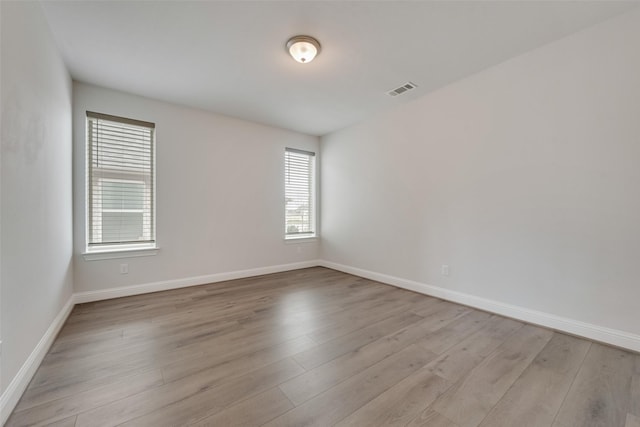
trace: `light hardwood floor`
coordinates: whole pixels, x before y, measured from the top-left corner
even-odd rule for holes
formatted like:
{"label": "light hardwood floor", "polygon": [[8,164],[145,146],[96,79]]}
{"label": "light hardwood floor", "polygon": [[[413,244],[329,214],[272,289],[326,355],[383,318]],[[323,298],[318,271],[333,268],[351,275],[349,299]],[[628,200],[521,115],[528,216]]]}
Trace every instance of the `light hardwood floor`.
{"label": "light hardwood floor", "polygon": [[73,311],[8,422],[8,426],[48,425],[61,427],[108,426],[373,426],[493,427],[506,426],[568,426],[640,427],[640,355],[320,267],[81,305]]}

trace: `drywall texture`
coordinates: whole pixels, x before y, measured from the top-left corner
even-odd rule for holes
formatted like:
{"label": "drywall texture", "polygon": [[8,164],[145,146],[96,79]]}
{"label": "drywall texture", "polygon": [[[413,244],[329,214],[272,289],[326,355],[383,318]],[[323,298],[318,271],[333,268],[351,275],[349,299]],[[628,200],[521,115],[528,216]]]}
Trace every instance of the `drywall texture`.
{"label": "drywall texture", "polygon": [[[318,257],[318,241],[291,243],[284,241],[284,149],[290,147],[318,151],[319,138],[249,122],[79,83],[74,83],[74,158],[75,290],[82,292],[167,281],[312,260]],[[154,122],[156,126],[157,190],[157,240],[160,250],[156,256],[86,261],[82,255],[85,247],[85,134],[86,110]],[[120,274],[121,263],[128,263],[128,274]]]}
{"label": "drywall texture", "polygon": [[[322,259],[441,287],[589,323],[639,334],[640,264],[640,14],[637,10],[513,59],[361,123],[322,138],[322,210],[323,232]],[[441,265],[450,265],[450,276],[441,276]],[[408,76],[419,85],[419,76]]]}
{"label": "drywall texture", "polygon": [[49,28],[38,2],[3,2],[1,4],[1,78],[2,132],[1,161],[1,261],[0,274],[2,354],[0,372],[3,393],[72,294],[72,143],[71,107],[72,89],[71,80],[54,44]]}

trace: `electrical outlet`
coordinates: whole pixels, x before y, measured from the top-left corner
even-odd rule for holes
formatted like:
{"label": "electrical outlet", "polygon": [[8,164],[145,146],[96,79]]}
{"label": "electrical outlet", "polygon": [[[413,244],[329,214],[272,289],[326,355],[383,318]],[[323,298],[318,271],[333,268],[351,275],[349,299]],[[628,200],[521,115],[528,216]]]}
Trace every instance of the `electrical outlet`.
{"label": "electrical outlet", "polygon": [[126,264],[120,264],[120,273],[123,274],[128,274],[129,270],[128,269],[128,264],[124,263]]}
{"label": "electrical outlet", "polygon": [[442,265],[441,268],[441,272],[442,276],[449,276],[450,274],[450,272],[449,265]]}

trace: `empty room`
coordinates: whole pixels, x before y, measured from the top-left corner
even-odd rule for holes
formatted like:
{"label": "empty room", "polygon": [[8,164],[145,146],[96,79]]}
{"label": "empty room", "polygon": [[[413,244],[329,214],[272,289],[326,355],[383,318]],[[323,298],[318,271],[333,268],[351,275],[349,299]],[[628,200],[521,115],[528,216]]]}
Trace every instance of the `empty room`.
{"label": "empty room", "polygon": [[143,426],[221,426],[640,427],[640,1],[276,1],[0,0],[1,175],[0,180],[0,425],[75,427]]}

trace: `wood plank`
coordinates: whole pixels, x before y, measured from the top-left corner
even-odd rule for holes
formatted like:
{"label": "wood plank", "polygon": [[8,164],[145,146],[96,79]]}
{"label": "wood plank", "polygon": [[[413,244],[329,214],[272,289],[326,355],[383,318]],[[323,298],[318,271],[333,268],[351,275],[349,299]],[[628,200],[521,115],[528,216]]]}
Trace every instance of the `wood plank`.
{"label": "wood plank", "polygon": [[630,413],[627,416],[626,420],[625,427],[640,427],[640,417]]}
{"label": "wood plank", "polygon": [[305,371],[291,359],[285,359],[276,363],[239,376],[228,377],[224,380],[199,374],[184,378],[112,403],[93,410],[81,413],[76,422],[76,427],[93,426],[108,426],[119,425],[135,419],[131,425],[178,425],[203,418],[221,410],[240,399],[250,397]]}
{"label": "wood plank", "polygon": [[491,427],[499,425],[514,425],[530,427],[543,427],[551,425],[590,347],[590,342],[585,340],[561,334],[555,333],[552,338],[498,403],[492,409],[482,423],[482,427]]}
{"label": "wood plank", "polygon": [[635,416],[640,417],[640,354],[635,356],[635,371],[633,376],[632,381],[630,396],[630,405],[629,412]]}
{"label": "wood plank", "polygon": [[[110,375],[101,375],[93,377],[89,376],[84,378],[71,377],[70,379],[64,378],[41,387],[34,387],[30,385],[22,396],[17,409],[22,409],[31,407],[55,400],[67,397],[79,393],[98,388],[103,387],[134,375],[144,374],[148,371],[152,371],[161,368],[152,366],[145,366],[137,370],[130,371],[128,370],[114,372]],[[192,358],[197,358],[204,353],[198,351],[190,356],[189,352],[180,354],[180,363],[188,363]],[[69,366],[65,366],[65,369],[73,369],[72,361],[70,361]]]}
{"label": "wood plank", "polygon": [[135,354],[130,358],[117,357],[109,353],[93,359],[87,365],[79,362],[77,366],[70,362],[66,364],[57,371],[38,371],[32,381],[33,392],[40,395],[49,393],[64,392],[68,389],[79,390],[84,383],[96,381],[103,379],[107,382],[114,377],[122,377],[160,368],[171,363],[190,359],[196,354],[200,355],[205,354],[187,347],[179,349],[165,351],[161,348]]}
{"label": "wood plank", "polygon": [[429,406],[434,402],[436,398],[449,388],[452,383],[434,374],[425,367],[411,375],[378,396],[337,424],[342,427],[351,426],[366,426],[370,427],[404,425],[419,416]]}
{"label": "wood plank", "polygon": [[484,360],[466,376],[439,398],[432,408],[461,426],[477,426],[491,409],[520,375],[552,337],[552,332],[535,326],[526,325],[518,333],[507,340],[493,353]]}
{"label": "wood plank", "polygon": [[412,345],[334,387],[264,425],[269,427],[284,426],[327,426],[335,424],[363,405],[370,400],[421,368],[428,362],[429,357],[424,350],[417,346]]}
{"label": "wood plank", "polygon": [[634,354],[601,344],[593,343],[560,409],[557,417],[553,425],[558,427],[591,426],[624,427],[630,405],[630,399],[631,381],[635,367]]}
{"label": "wood plank", "polygon": [[165,381],[169,382],[193,375],[200,374],[211,376],[217,372],[224,376],[244,372],[271,364],[310,348],[314,348],[318,345],[306,335],[252,352],[248,351],[253,347],[247,347],[246,351],[239,349],[230,354],[224,351],[217,352],[208,352],[186,363],[180,361],[164,366],[162,371]]}
{"label": "wood plank", "polygon": [[293,408],[294,406],[286,397],[278,387],[268,390],[255,396],[230,407],[217,414],[205,418],[193,424],[192,427],[206,427],[217,426],[234,427],[257,426],[261,425],[271,420]]}
{"label": "wood plank", "polygon": [[355,350],[378,339],[423,319],[422,317],[410,312],[402,312],[386,318],[367,327],[363,328],[313,347],[305,351],[301,351],[292,358],[306,369],[310,370],[338,357]]}
{"label": "wood plank", "polygon": [[411,310],[415,313],[424,318],[424,328],[430,331],[436,331],[448,325],[454,321],[472,312],[473,310],[467,307],[445,301],[437,301],[434,303],[430,303],[425,310]]}
{"label": "wood plank", "polygon": [[48,427],[74,427],[75,425],[76,420],[76,416],[74,416],[48,424],[45,425]]}
{"label": "wood plank", "polygon": [[[351,310],[359,308],[363,305],[382,304],[385,300],[389,293],[389,289],[378,287],[361,287],[354,289],[337,288],[329,285],[326,289],[297,291],[295,298],[281,300],[277,298],[278,290],[272,290],[269,297],[265,298],[264,294],[254,289],[246,296],[242,296],[242,304],[235,303],[234,306],[224,308],[227,315],[235,317],[245,328],[250,328],[255,325],[262,327],[268,326],[273,327],[277,325],[284,327],[306,323],[308,327],[313,325],[312,320],[318,320],[322,318],[328,322],[341,316],[353,314]],[[200,313],[212,310],[212,303],[207,299],[203,299],[194,304],[183,307],[183,309]],[[220,298],[212,294],[211,298]],[[339,298],[340,304],[334,302]],[[234,301],[240,296],[235,296]]]}
{"label": "wood plank", "polygon": [[456,344],[461,340],[472,334],[478,330],[490,319],[491,315],[488,313],[476,310],[471,311],[452,322],[417,341],[417,343],[427,350],[437,354],[441,354]]}
{"label": "wood plank", "polygon": [[147,425],[157,427],[171,427],[194,422],[215,414],[235,404],[271,388],[305,371],[291,359],[286,359],[239,377],[231,378],[210,389],[200,389],[196,395],[191,396],[187,399],[180,399],[152,412],[121,424],[121,426],[134,426]]}
{"label": "wood plank", "polygon": [[427,409],[421,414],[406,425],[406,427],[460,427],[455,423],[436,411],[431,409]]}
{"label": "wood plank", "polygon": [[476,332],[461,341],[449,349],[433,362],[429,364],[430,370],[434,373],[453,382],[457,381],[465,375],[491,353],[508,338],[522,328],[523,324],[514,320],[505,318],[498,316],[492,316],[490,320]]}
{"label": "wood plank", "polygon": [[[471,308],[459,305],[451,302],[429,297],[430,298],[425,306],[413,308],[411,311],[420,316],[425,318],[432,317],[437,317],[441,314],[443,315],[447,314],[456,316],[456,314],[461,315],[472,310]],[[458,311],[454,314],[451,310]]]}
{"label": "wood plank", "polygon": [[[123,327],[118,329],[113,329],[101,332],[95,330],[89,330],[83,334],[77,334],[76,336],[64,338],[66,337],[59,335],[54,342],[50,350],[51,353],[68,349],[72,349],[77,346],[86,345],[101,345],[112,340],[118,341],[122,339],[124,331]],[[61,332],[66,328],[63,325]]]}
{"label": "wood plank", "polygon": [[99,407],[115,400],[121,399],[155,387],[164,384],[160,370],[154,370],[119,380],[105,386],[76,394],[68,397],[54,400],[35,406],[16,411],[8,421],[7,426],[32,426],[45,425],[50,422],[76,415],[81,412]]}
{"label": "wood plank", "polygon": [[[186,328],[180,333],[173,335],[166,335],[158,334],[158,338],[138,341],[122,340],[116,344],[112,344],[95,352],[69,352],[48,354],[34,378],[34,386],[42,386],[48,381],[56,380],[58,376],[69,376],[68,372],[61,369],[61,365],[67,365],[69,357],[74,358],[74,374],[79,375],[84,371],[94,371],[104,367],[105,360],[116,365],[121,365],[123,359],[129,364],[136,360],[144,360],[140,363],[147,364],[149,357],[148,349],[151,342],[158,353],[153,360],[162,360],[167,358],[163,356],[170,352],[179,352],[190,346],[195,346],[199,344],[205,344],[216,338],[241,329],[240,325],[234,321],[228,322],[209,322],[190,328]],[[91,377],[96,377],[94,372]]]}
{"label": "wood plank", "polygon": [[[315,290],[296,291],[295,299],[276,300],[270,304],[258,306],[253,305],[254,314],[240,321],[246,326],[257,323],[271,322],[272,325],[290,322],[296,323],[304,319],[324,317],[328,319],[337,313],[345,313],[349,310],[358,309],[362,304],[366,305],[374,301],[385,300],[389,295],[390,289],[380,286],[364,286],[362,282],[358,280],[347,287],[341,286],[336,286],[336,283],[331,284],[321,291]],[[359,284],[354,288],[354,284]],[[335,302],[339,300],[339,305]]]}
{"label": "wood plank", "polygon": [[243,329],[224,335],[218,342],[218,347],[226,347],[233,346],[240,342],[255,341],[260,340],[264,342],[272,343],[276,340],[283,341],[299,337],[303,335],[308,335],[317,342],[325,340],[316,336],[316,332],[329,339],[333,336],[340,336],[344,332],[355,330],[402,311],[403,304],[397,301],[391,301],[387,303],[384,299],[374,299],[362,303],[354,310],[344,310],[338,313],[334,313],[327,316],[315,317],[311,315],[304,321],[293,322],[286,320],[282,322],[276,321],[281,317],[287,317],[286,313],[277,312],[273,314],[275,319],[248,326],[243,324]]}
{"label": "wood plank", "polygon": [[402,301],[388,302],[380,301],[378,307],[371,307],[370,309],[351,313],[347,316],[329,324],[317,330],[307,333],[311,338],[318,343],[323,343],[365,327],[371,324],[393,315],[407,311],[407,301]]}
{"label": "wood plank", "polygon": [[[279,386],[287,396],[296,406],[315,396],[386,358],[413,344],[419,338],[429,333],[422,326],[422,321],[386,336],[309,371]],[[424,350],[424,357],[430,360],[434,359],[437,355]]]}

